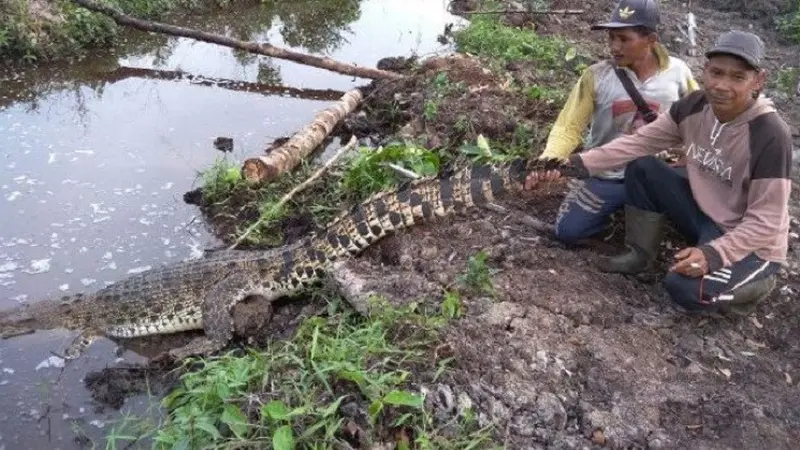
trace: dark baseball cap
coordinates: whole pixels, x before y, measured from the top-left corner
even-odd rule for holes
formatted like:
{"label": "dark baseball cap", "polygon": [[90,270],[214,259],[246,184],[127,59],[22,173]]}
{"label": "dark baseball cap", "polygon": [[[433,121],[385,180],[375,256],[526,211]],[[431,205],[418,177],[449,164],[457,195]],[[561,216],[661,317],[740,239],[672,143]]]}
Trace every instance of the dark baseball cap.
{"label": "dark baseball cap", "polygon": [[660,22],[660,10],[658,0],[621,0],[615,7],[612,13],[610,21],[604,23],[596,24],[591,27],[592,30],[621,28],[628,27],[643,26],[655,31]]}
{"label": "dark baseball cap", "polygon": [[740,58],[756,69],[761,68],[762,62],[765,56],[765,49],[764,44],[760,37],[750,32],[738,31],[733,30],[722,34],[717,40],[713,48],[706,52],[706,57],[711,57],[720,54],[726,54],[735,56]]}

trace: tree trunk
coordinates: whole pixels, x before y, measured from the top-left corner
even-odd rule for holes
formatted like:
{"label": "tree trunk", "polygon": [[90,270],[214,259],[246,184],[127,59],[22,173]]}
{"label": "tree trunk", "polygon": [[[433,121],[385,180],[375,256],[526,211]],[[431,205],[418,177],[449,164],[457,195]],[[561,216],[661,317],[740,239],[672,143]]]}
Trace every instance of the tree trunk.
{"label": "tree trunk", "polygon": [[211,78],[187,73],[182,71],[164,70],[121,66],[113,71],[103,75],[101,79],[111,84],[130,78],[140,78],[166,80],[188,80],[194,85],[212,86],[235,91],[252,92],[270,95],[285,95],[290,97],[311,100],[332,101],[340,98],[345,92],[331,89],[312,89],[298,88],[281,85],[277,85],[239,81],[219,78]]}
{"label": "tree trunk", "polygon": [[318,113],[312,122],[293,136],[283,145],[273,150],[267,155],[250,158],[245,161],[242,168],[242,177],[253,183],[269,182],[281,174],[296,167],[301,161],[313,152],[333,130],[338,123],[358,106],[363,98],[360,90],[354,89],[344,94],[336,104]]}
{"label": "tree trunk", "polygon": [[287,60],[343,74],[370,79],[401,79],[402,75],[392,72],[366,67],[359,67],[328,58],[305,54],[270,45],[266,43],[246,42],[215,34],[192,29],[134,18],[124,14],[117,9],[97,3],[93,0],[71,0],[72,2],[89,10],[109,16],[118,24],[148,32],[153,32],[176,36],[185,37],[216,44],[249,52]]}

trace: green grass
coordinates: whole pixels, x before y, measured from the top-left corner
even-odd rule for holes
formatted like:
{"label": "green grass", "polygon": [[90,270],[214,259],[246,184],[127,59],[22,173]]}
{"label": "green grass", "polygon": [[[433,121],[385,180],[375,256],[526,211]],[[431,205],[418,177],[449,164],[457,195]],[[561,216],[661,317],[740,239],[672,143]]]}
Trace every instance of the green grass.
{"label": "green grass", "polygon": [[489,255],[482,250],[469,258],[467,269],[457,277],[456,282],[465,288],[468,292],[493,296],[495,295],[495,289],[493,283],[492,276],[496,271],[488,266],[486,261]]}
{"label": "green grass", "polygon": [[253,221],[239,223],[240,235],[256,221],[261,222],[243,242],[250,245],[280,245],[283,238],[280,231],[282,221],[293,215],[310,215],[316,225],[322,227],[349,206],[361,202],[378,192],[393,189],[416,176],[425,178],[438,176],[445,165],[467,162],[474,163],[502,163],[528,153],[531,131],[521,125],[514,142],[503,145],[491,145],[485,137],[479,135],[475,142],[462,144],[456,152],[436,152],[410,142],[395,141],[378,148],[361,147],[343,158],[326,174],[305,190],[298,193],[288,202],[279,207],[278,203],[283,196],[310,176],[317,168],[315,163],[305,162],[293,170],[283,174],[271,182],[258,186],[251,186],[241,177],[239,164],[221,158],[201,173],[204,201],[218,205],[217,211],[233,215],[232,209],[243,208],[241,202],[249,202],[249,208],[258,208],[258,217]]}
{"label": "green grass", "polygon": [[800,80],[800,68],[796,67],[787,67],[778,71],[773,83],[776,89],[790,96],[794,96],[797,88],[798,83]]}
{"label": "green grass", "polygon": [[290,340],[271,343],[263,350],[251,349],[240,355],[230,353],[210,359],[185,361],[186,367],[197,367],[182,375],[179,387],[161,401],[167,417],[157,428],[144,429],[126,422],[127,430],[114,428],[110,435],[116,440],[108,444],[122,447],[121,441],[139,440],[146,434],[155,444],[155,448],[215,448],[334,449],[358,430],[364,449],[384,441],[398,441],[398,448],[445,449],[491,448],[490,430],[478,427],[473,410],[466,408],[447,421],[436,420],[426,404],[419,382],[433,383],[447,368],[448,360],[435,360],[432,350],[440,341],[440,328],[461,312],[458,296],[448,294],[439,312],[421,310],[414,304],[397,309],[376,298],[369,316],[356,315],[331,304],[329,317],[313,317],[305,320]]}
{"label": "green grass", "polygon": [[390,165],[398,166],[422,177],[434,176],[438,174],[441,162],[439,155],[427,149],[408,143],[395,142],[376,149],[361,147],[356,154],[348,160],[339,185],[342,195],[357,201],[362,200],[377,192],[397,185],[408,178],[403,175],[397,170],[393,169]]}
{"label": "green grass", "polygon": [[538,67],[544,70],[557,70],[564,69],[565,63],[575,58],[575,50],[568,42],[559,37],[547,37],[536,34],[534,30],[506,26],[492,15],[477,15],[472,17],[469,26],[455,31],[453,35],[458,51],[488,57],[500,63],[530,60],[535,61]]}
{"label": "green grass", "polygon": [[240,167],[224,158],[218,158],[213,165],[201,173],[203,181],[203,194],[206,201],[213,203],[222,201],[229,197],[233,191],[244,183],[241,173]]}
{"label": "green grass", "polygon": [[792,43],[800,44],[800,0],[794,0],[793,4],[788,12],[780,16],[776,20],[777,28],[780,35]]}

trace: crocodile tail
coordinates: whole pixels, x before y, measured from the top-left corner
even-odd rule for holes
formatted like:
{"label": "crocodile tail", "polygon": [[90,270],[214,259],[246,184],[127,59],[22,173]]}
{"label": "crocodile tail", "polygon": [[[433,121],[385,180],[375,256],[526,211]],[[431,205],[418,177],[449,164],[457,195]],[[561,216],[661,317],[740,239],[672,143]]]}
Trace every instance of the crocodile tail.
{"label": "crocodile tail", "polygon": [[331,259],[358,254],[370,245],[390,233],[439,217],[443,217],[472,206],[489,203],[497,196],[521,184],[525,178],[527,160],[520,158],[506,163],[495,165],[485,164],[470,166],[449,176],[419,180],[408,183],[396,190],[378,193],[329,223],[324,232],[312,239],[312,246],[322,254]]}

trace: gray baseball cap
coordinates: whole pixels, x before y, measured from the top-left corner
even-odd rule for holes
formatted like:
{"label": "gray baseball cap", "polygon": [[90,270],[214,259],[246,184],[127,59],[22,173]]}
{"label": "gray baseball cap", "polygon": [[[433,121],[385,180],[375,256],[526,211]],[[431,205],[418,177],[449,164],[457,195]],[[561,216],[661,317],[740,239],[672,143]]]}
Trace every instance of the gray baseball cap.
{"label": "gray baseball cap", "polygon": [[658,0],[621,0],[615,7],[613,11],[609,22],[602,23],[591,26],[591,30],[622,28],[626,27],[643,26],[655,30],[660,23],[660,10]]}
{"label": "gray baseball cap", "polygon": [[735,56],[741,58],[754,68],[759,69],[765,56],[765,47],[763,42],[760,37],[750,32],[738,31],[730,31],[719,36],[713,48],[706,52],[706,57],[711,57],[718,54],[726,54]]}

